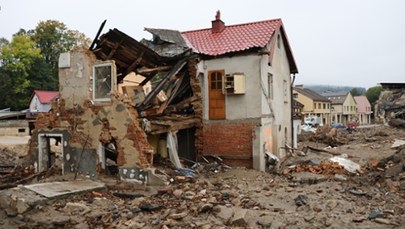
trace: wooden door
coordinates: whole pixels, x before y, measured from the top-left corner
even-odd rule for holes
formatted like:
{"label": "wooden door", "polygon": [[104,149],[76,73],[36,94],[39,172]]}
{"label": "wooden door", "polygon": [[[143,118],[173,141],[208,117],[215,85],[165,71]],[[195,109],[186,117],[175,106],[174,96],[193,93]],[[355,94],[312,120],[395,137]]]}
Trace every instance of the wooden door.
{"label": "wooden door", "polygon": [[225,97],[222,91],[223,83],[223,79],[224,71],[211,71],[213,72],[209,72],[209,119],[214,120],[226,119],[225,118]]}

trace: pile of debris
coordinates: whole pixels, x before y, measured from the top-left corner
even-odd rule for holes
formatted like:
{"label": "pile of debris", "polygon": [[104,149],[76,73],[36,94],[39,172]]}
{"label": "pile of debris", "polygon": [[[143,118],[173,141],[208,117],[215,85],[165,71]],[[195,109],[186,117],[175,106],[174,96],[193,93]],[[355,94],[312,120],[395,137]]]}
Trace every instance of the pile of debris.
{"label": "pile of debris", "polygon": [[292,172],[296,173],[303,172],[307,172],[315,174],[332,175],[339,174],[343,174],[347,173],[343,166],[339,165],[339,163],[335,162],[330,162],[324,161],[317,164],[302,164],[295,166],[292,170]]}
{"label": "pile of debris", "polygon": [[405,84],[401,83],[394,84],[386,83],[381,83],[383,90],[380,95],[379,99],[376,103],[376,107],[377,117],[384,123],[388,123],[389,125],[394,127],[405,128]]}
{"label": "pile of debris", "polygon": [[397,192],[400,190],[405,190],[405,145],[401,145],[403,146],[398,147],[397,151],[392,155],[379,161],[375,161],[369,162],[368,168],[370,171],[370,175],[369,175],[377,186],[385,186],[389,192]]}
{"label": "pile of debris", "polygon": [[348,143],[348,139],[345,138],[341,136],[336,128],[332,128],[328,125],[324,125],[324,126],[317,129],[315,133],[311,135],[309,139],[310,141],[323,143],[332,147],[343,145]]}

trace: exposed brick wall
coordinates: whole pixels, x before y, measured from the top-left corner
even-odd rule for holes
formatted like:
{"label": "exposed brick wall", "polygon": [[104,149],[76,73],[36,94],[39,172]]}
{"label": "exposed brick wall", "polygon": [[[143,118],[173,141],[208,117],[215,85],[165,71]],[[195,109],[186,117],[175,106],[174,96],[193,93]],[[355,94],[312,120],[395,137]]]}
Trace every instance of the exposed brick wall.
{"label": "exposed brick wall", "polygon": [[203,126],[203,155],[220,155],[229,165],[238,166],[244,166],[250,168],[252,167],[252,151],[253,131],[255,124],[251,121],[242,122],[244,121],[233,122],[225,121],[224,122],[206,123]]}

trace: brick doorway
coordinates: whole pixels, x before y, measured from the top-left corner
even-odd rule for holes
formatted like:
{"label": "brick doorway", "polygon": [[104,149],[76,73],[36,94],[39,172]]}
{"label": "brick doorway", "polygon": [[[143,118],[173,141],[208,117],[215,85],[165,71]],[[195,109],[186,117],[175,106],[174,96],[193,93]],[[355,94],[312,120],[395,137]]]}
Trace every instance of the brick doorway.
{"label": "brick doorway", "polygon": [[[47,171],[53,166],[61,166],[62,170],[62,174],[64,174],[64,152],[65,142],[62,134],[54,133],[43,133],[38,135],[38,151],[37,172]],[[61,163],[60,165],[57,163]]]}

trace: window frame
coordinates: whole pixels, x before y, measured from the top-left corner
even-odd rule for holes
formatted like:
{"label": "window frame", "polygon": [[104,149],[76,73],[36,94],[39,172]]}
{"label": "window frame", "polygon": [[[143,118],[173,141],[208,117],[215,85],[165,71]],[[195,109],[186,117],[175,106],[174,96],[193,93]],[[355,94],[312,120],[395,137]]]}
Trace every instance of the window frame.
{"label": "window frame", "polygon": [[[93,71],[92,78],[93,76],[92,82],[92,97],[94,102],[111,102],[111,94],[115,89],[116,85],[116,81],[115,66],[114,62],[103,62],[105,63],[94,64],[93,67]],[[96,83],[98,78],[101,78],[97,76],[96,75],[96,68],[101,67],[106,67],[104,66],[109,66],[110,68],[110,90],[106,95],[105,97],[96,97],[97,87]]]}

